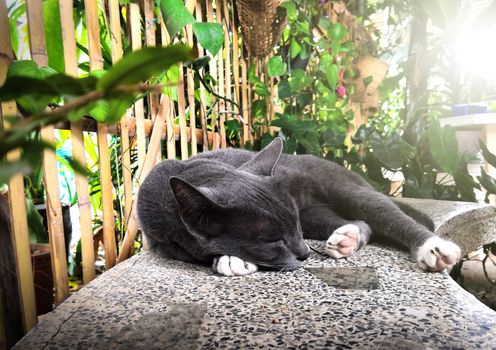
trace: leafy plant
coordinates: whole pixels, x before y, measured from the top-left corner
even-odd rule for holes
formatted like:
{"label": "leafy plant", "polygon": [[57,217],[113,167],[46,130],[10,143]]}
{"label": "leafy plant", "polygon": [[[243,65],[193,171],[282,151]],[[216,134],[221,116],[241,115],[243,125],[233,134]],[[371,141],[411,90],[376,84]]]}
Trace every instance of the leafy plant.
{"label": "leafy plant", "polygon": [[[193,59],[190,49],[180,44],[167,47],[148,47],[132,53],[126,56],[106,72],[98,72],[93,75],[78,79],[44,68],[39,68],[31,61],[16,61],[10,66],[6,82],[0,89],[0,101],[16,100],[23,110],[25,117],[20,119],[13,116],[4,117],[10,123],[9,127],[0,130],[0,137],[2,141],[0,148],[0,182],[6,182],[14,173],[25,172],[39,164],[39,155],[43,149],[54,147],[36,138],[28,138],[28,136],[43,126],[56,123],[67,118],[72,121],[78,120],[98,107],[102,114],[92,114],[97,121],[112,123],[118,121],[128,107],[142,94],[161,90],[162,86],[150,86],[139,82],[148,80],[152,75],[165,70],[178,62]],[[21,158],[13,161],[4,159],[8,152],[19,147],[22,151]],[[70,161],[75,170],[86,172],[77,163]]]}

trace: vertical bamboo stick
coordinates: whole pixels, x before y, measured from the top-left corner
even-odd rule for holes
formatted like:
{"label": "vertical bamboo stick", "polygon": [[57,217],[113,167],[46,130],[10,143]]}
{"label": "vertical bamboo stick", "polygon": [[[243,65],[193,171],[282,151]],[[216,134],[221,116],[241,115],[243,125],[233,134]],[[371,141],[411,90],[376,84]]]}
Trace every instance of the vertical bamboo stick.
{"label": "vertical bamboo stick", "polygon": [[[107,126],[102,123],[97,123],[97,137],[99,152],[100,176],[102,195],[103,217],[103,229],[105,252],[105,266],[108,269],[114,266],[116,261],[116,248],[115,231],[113,209],[113,190],[111,176],[110,157],[107,136]],[[84,0],[85,7],[86,21],[88,36],[90,63],[90,70],[103,69],[103,60],[101,52],[99,31],[97,0]]]}
{"label": "vertical bamboo stick", "polygon": [[[213,4],[213,0],[206,0],[206,14],[207,22],[214,22]],[[216,80],[218,79],[217,64],[214,57],[210,53],[209,55],[211,58],[209,65],[209,71],[211,76]],[[211,116],[211,129],[214,134],[217,124],[216,119],[218,116],[215,111],[218,111],[218,108],[215,108],[215,110],[210,110]],[[219,147],[218,138],[213,135],[212,140],[212,149],[218,149]],[[212,105],[212,97],[211,101],[210,105]],[[220,85],[219,83],[218,81],[218,85]]]}
{"label": "vertical bamboo stick", "polygon": [[[12,177],[8,183],[9,189],[9,205],[12,230],[12,236],[14,253],[16,258],[17,276],[18,281],[17,286],[10,286],[12,289],[18,287],[22,313],[23,327],[26,333],[37,324],[37,320],[36,303],[35,299],[33,275],[32,268],[26,209],[26,205],[24,200],[18,200],[25,198],[25,192],[23,180],[23,176],[19,174]],[[14,57],[11,47],[7,6],[5,0],[0,0],[0,85],[3,85],[7,74],[8,66]],[[4,116],[15,116],[17,113],[15,102],[14,101],[0,103],[0,129],[2,126],[2,121]],[[17,160],[20,155],[20,151],[16,150],[8,154],[8,160],[13,161]],[[7,123],[3,123],[3,127],[8,128]]]}
{"label": "vertical bamboo stick", "polygon": [[[229,33],[233,31],[230,20],[229,9],[227,4],[227,0],[222,0],[223,10],[223,22],[225,50],[225,65],[224,63],[225,71],[225,97],[230,100],[232,100],[232,72],[233,68],[231,64],[231,42]],[[225,108],[226,112],[230,112],[232,109],[231,103],[226,101]],[[230,114],[225,114],[226,118],[230,120]]]}
{"label": "vertical bamboo stick", "polygon": [[[55,153],[47,150],[43,152],[43,175],[46,192],[47,220],[48,224],[55,292],[55,303],[59,304],[69,295],[67,266],[67,260],[65,250],[65,244],[62,215],[62,208],[60,200],[57,165]],[[28,0],[26,3],[30,48],[32,59],[40,66],[48,66],[48,57],[46,53],[43,18],[43,4],[42,0]],[[53,126],[46,126],[41,129],[41,138],[46,142],[55,144],[54,130]]]}
{"label": "vertical bamboo stick", "polygon": [[[137,150],[138,148],[138,172],[141,172],[146,154],[146,143],[144,123],[144,107],[143,98],[135,102],[134,107],[136,122]],[[128,16],[131,33],[131,41],[132,49],[135,50],[140,49],[142,45],[140,14],[140,7],[138,3],[130,2],[128,6],[129,12]]]}
{"label": "vertical bamboo stick", "polygon": [[[143,0],[144,2],[143,8],[145,20],[145,41],[147,46],[156,46],[156,40],[155,23],[154,0]],[[151,119],[154,121],[159,109],[159,97],[157,93],[153,93],[148,96],[150,115]],[[161,160],[162,156],[161,147],[159,147],[157,153],[157,163]]]}
{"label": "vertical bamboo stick", "polygon": [[[224,61],[223,56],[227,56],[227,48],[229,44],[225,40],[224,45],[219,54],[218,61],[218,94],[223,97],[226,97],[225,90],[225,72]],[[225,120],[226,102],[222,99],[218,102],[220,138],[221,138],[220,147],[225,149],[226,145]],[[222,1],[216,1],[216,18],[218,23],[223,26],[224,33],[226,29],[223,25],[222,6]]]}
{"label": "vertical bamboo stick", "polygon": [[[188,106],[190,118],[191,151],[192,155],[197,155],[197,148],[196,125],[196,111],[195,86],[194,79],[193,74],[194,74],[192,69],[188,67],[186,74],[187,86]],[[188,25],[186,28],[186,42],[188,46],[192,47],[194,43],[193,40],[193,33],[192,26]]]}
{"label": "vertical bamboo stick", "polygon": [[[95,276],[95,262],[93,244],[93,239],[91,209],[88,182],[87,178],[83,175],[76,173],[75,175],[76,189],[78,197],[78,203],[80,219],[82,259],[83,279],[84,284],[90,282]],[[73,5],[72,1],[62,1],[59,3],[64,53],[64,58],[66,73],[76,77],[78,68],[77,61],[76,44],[74,28],[73,11]],[[73,158],[86,168],[86,159],[84,146],[82,121],[71,122],[71,133]]]}
{"label": "vertical bamboo stick", "polygon": [[[170,100],[169,103],[170,107],[166,115],[166,133],[167,155],[167,159],[175,159],[176,157],[175,139],[174,116],[175,116],[174,109],[174,101]],[[161,34],[162,46],[167,46],[170,42],[170,38],[164,23],[163,17],[160,15],[161,30]]]}
{"label": "vertical bamboo stick", "polygon": [[[253,100],[252,89],[252,85],[251,83],[247,83],[248,88],[247,101],[248,115],[249,117],[248,124],[251,129],[249,135],[249,139],[252,145],[254,144],[255,138],[255,134],[253,130],[253,118],[252,114],[251,107]],[[248,55],[247,62],[247,72],[248,74],[248,70],[253,64],[253,60],[250,55]]]}
{"label": "vertical bamboo stick", "polygon": [[[146,46],[153,47],[151,46],[156,46],[155,25],[154,0],[143,0],[143,5],[145,32],[145,38]],[[149,111],[151,119],[154,120],[156,115],[158,112],[159,104],[158,95],[154,93],[148,96],[149,102]]]}
{"label": "vertical bamboo stick", "polygon": [[178,111],[179,121],[180,135],[181,155],[181,159],[184,160],[188,159],[188,144],[187,127],[185,113],[185,101],[183,65],[179,63],[179,74],[181,80],[178,87]]}
{"label": "vertical bamboo stick", "polygon": [[[129,110],[121,119],[119,123],[121,147],[121,158],[124,193],[124,203],[126,222],[126,226],[131,211],[133,191],[130,158],[129,127],[128,116]],[[114,63],[121,59],[123,55],[121,34],[120,11],[119,0],[109,0],[109,19],[110,25],[112,61]]]}
{"label": "vertical bamboo stick", "polygon": [[250,125],[249,106],[249,102],[248,98],[249,94],[247,80],[247,65],[246,60],[242,55],[241,60],[241,94],[242,100],[241,104],[242,108],[243,124],[243,145],[250,141],[250,133],[249,129]]}
{"label": "vertical bamboo stick", "polygon": [[[238,106],[240,105],[241,96],[240,95],[240,71],[239,46],[239,42],[238,29],[235,24],[234,8],[231,8],[231,23],[232,41],[233,51],[232,49],[233,61],[232,65],[233,69],[233,76],[235,91],[234,99]],[[241,110],[237,111],[241,114]]]}
{"label": "vertical bamboo stick", "polygon": [[[205,87],[200,83],[200,114],[202,130],[202,151],[208,151],[209,147],[207,128],[206,111],[206,94]],[[197,0],[196,5],[195,15],[198,22],[203,22],[202,5],[202,0]],[[197,44],[198,54],[200,57],[206,54],[203,48],[199,43]],[[198,74],[203,74],[205,69],[202,69]]]}

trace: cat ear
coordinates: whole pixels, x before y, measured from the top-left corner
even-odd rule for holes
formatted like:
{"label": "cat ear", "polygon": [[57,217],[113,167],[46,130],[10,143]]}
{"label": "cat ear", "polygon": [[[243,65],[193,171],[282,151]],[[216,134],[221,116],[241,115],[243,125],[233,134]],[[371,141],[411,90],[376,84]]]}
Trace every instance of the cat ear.
{"label": "cat ear", "polygon": [[282,153],[283,147],[283,143],[282,139],[278,137],[274,139],[271,143],[258,153],[254,158],[240,166],[238,169],[246,171],[256,175],[272,176]]}
{"label": "cat ear", "polygon": [[192,185],[183,179],[176,177],[171,177],[169,181],[175,199],[178,206],[179,213],[185,224],[193,228],[202,228],[201,232],[207,232],[211,234],[215,233],[219,227],[217,218],[222,217],[222,213],[223,207],[212,200],[202,190]]}

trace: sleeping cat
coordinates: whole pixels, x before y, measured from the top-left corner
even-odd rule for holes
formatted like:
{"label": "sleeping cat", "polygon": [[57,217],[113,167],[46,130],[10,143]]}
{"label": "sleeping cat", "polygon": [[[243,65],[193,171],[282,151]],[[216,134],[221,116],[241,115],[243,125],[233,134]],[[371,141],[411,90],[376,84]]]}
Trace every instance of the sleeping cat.
{"label": "sleeping cat", "polygon": [[367,243],[373,234],[386,241],[406,247],[424,271],[438,271],[451,267],[459,260],[461,253],[458,245],[437,236],[427,227],[418,223],[404,212],[411,213],[413,209],[401,208],[388,197],[376,191],[358,175],[335,163],[309,155],[292,155],[282,154],[283,142],[278,138],[258,153],[237,149],[226,149],[202,153],[186,161],[168,160],[159,163],[144,180],[138,193],[137,212],[141,228],[148,239],[151,248],[164,256],[190,262],[213,263],[213,267],[219,274],[229,276],[250,274],[260,269],[291,270],[299,268],[310,252],[303,238],[327,240],[324,251],[333,258],[347,257]]}

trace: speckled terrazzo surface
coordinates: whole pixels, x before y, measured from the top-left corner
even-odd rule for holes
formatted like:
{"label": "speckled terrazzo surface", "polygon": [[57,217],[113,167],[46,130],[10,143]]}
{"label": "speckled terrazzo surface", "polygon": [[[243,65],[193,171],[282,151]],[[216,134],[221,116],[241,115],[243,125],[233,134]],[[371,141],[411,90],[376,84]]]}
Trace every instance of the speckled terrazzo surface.
{"label": "speckled terrazzo surface", "polygon": [[[406,253],[373,243],[346,260],[335,260],[313,253],[302,269],[291,272],[260,272],[244,277],[223,277],[213,274],[210,268],[164,259],[150,252],[144,252],[113,268],[72,296],[44,318],[42,322],[17,344],[16,349],[248,349],[267,348],[290,349],[496,349],[496,314],[458,286],[446,273],[424,273],[411,261]],[[310,245],[317,250],[323,251],[323,242],[309,241]]]}

